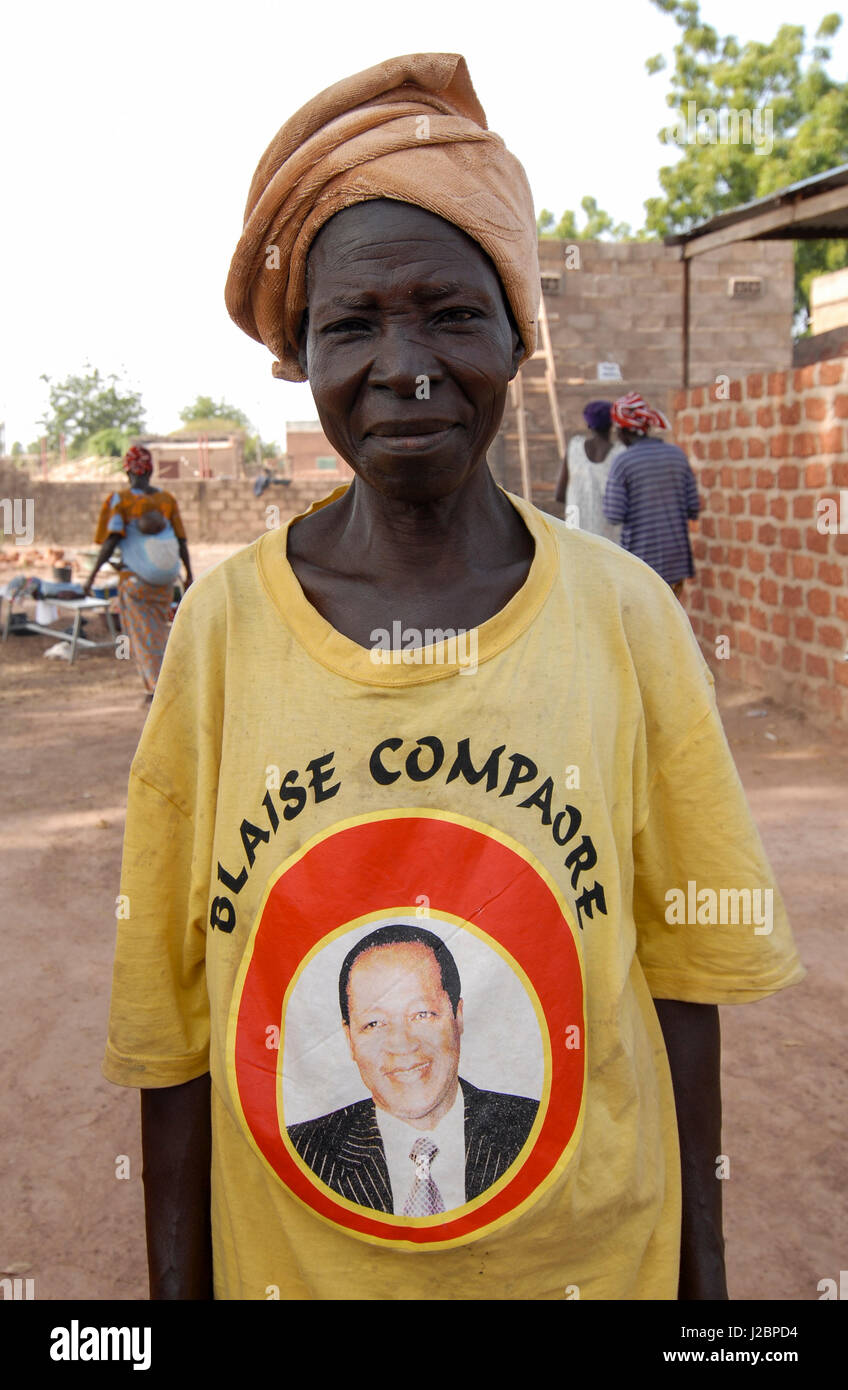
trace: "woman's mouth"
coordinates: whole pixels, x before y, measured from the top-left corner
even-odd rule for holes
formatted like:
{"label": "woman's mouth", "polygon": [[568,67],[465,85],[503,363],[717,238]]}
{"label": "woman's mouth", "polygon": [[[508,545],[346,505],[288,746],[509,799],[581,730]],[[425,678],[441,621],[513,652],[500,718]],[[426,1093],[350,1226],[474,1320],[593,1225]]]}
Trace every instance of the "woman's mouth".
{"label": "woman's mouth", "polygon": [[368,431],[368,436],[381,441],[390,452],[402,450],[418,451],[440,446],[456,426],[448,421],[418,421],[384,422],[375,426]]}

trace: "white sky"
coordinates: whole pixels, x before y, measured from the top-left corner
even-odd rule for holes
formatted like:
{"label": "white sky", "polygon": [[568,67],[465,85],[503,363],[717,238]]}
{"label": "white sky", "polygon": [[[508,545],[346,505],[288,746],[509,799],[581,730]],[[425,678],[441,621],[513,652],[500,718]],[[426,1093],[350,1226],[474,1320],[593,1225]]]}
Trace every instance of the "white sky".
{"label": "white sky", "polygon": [[[342,5],[336,0],[156,0],[130,5],[124,0],[16,0],[5,16],[0,108],[3,152],[0,408],[8,444],[33,441],[48,395],[40,373],[59,379],[90,362],[104,373],[116,371],[143,395],[149,430],[167,432],[179,426],[178,411],[203,393],[243,408],[264,437],[282,442],[285,419],[315,418],[309,388],[272,380],[269,353],[233,326],[223,304],[223,288],[254,166],[275,131],[304,101],[329,84],[388,56],[417,51],[463,52],[490,123],[525,165],[537,204],[559,213],[589,192],[617,219],[642,225],[644,199],[660,191],[655,174],[669,156],[655,136],[667,119],[668,73],[648,78],[643,61],[660,50],[670,57],[679,30],[646,0],[540,0],[507,5],[495,0],[370,0]],[[769,41],[781,22],[807,23],[807,40],[835,0],[702,0],[702,16],[722,33]],[[848,71],[848,35],[841,33],[834,44],[833,74]]]}

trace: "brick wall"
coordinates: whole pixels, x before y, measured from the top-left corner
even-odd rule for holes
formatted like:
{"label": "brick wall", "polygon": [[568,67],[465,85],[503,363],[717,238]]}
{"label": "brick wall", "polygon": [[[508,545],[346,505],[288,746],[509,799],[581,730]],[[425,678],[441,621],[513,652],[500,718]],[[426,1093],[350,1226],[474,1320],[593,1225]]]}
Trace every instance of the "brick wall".
{"label": "brick wall", "polygon": [[[823,530],[819,502],[830,498],[848,514],[848,356],[776,373],[755,373],[729,383],[729,399],[719,399],[716,387],[700,387],[675,394],[674,436],[688,454],[696,473],[702,504],[698,533],[692,538],[698,576],[686,588],[686,604],[696,634],[711,665],[721,665],[730,677],[761,687],[778,699],[804,708],[812,719],[845,728],[848,720],[848,520],[840,534]],[[727,637],[727,660],[719,657],[721,636]]]}

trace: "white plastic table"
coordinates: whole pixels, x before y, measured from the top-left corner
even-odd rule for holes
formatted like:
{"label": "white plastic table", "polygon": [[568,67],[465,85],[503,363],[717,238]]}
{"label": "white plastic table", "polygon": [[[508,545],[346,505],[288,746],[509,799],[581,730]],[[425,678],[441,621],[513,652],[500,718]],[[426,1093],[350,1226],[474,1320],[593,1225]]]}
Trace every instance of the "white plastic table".
{"label": "white plastic table", "polygon": [[[95,648],[114,647],[118,634],[110,609],[113,597],[66,599],[57,598],[51,595],[44,600],[60,610],[75,615],[71,635],[54,626],[37,623],[34,619],[27,618],[26,627],[28,631],[54,637],[70,644],[70,662],[74,662],[78,648]],[[94,640],[81,634],[82,617],[104,611],[110,634],[109,639]],[[14,604],[27,595],[20,594],[10,599],[5,588],[1,595],[7,601],[2,631],[2,642],[8,638]]]}

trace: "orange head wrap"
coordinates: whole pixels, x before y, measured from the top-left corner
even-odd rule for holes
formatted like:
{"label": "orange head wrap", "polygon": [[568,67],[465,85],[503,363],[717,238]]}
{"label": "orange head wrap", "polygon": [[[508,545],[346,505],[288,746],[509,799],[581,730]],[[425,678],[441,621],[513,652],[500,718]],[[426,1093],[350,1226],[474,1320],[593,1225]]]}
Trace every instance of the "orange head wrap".
{"label": "orange head wrap", "polygon": [[357,203],[382,198],[416,204],[456,225],[480,245],[494,264],[510,303],[527,357],[534,351],[540,286],[536,226],[532,198],[524,170],[499,137],[488,130],[485,115],[474,92],[464,58],[453,54],[417,54],[388,60],[329,87],[304,106],[277,133],[259,163],[248,194],[244,230],[231,263],[225,294],[228,311],[240,328],[274,352],[273,375],[296,382],[306,379],[297,359],[298,337],[306,304],[306,264],[309,248],[321,227],[338,211]]}

